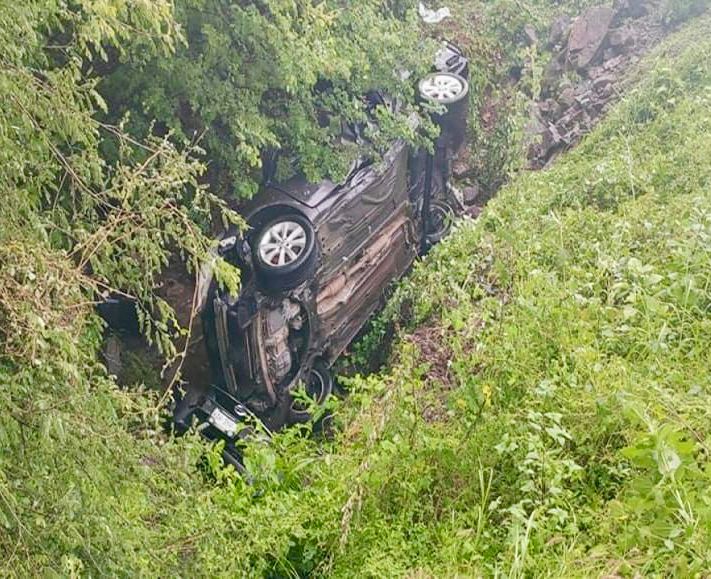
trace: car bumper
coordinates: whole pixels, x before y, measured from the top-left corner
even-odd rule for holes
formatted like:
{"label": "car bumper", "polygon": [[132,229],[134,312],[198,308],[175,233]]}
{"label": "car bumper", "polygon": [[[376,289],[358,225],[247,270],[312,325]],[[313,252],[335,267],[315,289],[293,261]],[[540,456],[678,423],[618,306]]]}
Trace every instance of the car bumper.
{"label": "car bumper", "polygon": [[243,438],[251,420],[251,412],[238,401],[226,395],[219,397],[217,390],[212,390],[202,395],[196,400],[185,398],[179,402],[174,413],[174,420],[178,431],[182,433],[186,432],[193,426],[208,439],[223,439],[234,442]]}
{"label": "car bumper", "polygon": [[204,438],[210,441],[225,441],[223,454],[226,464],[231,464],[240,472],[244,471],[241,461],[240,443],[249,439],[253,439],[256,432],[267,432],[248,409],[238,401],[225,393],[213,389],[206,394],[200,395],[196,400],[187,397],[179,402],[174,412],[174,422],[176,430],[179,434],[184,434],[194,427]]}

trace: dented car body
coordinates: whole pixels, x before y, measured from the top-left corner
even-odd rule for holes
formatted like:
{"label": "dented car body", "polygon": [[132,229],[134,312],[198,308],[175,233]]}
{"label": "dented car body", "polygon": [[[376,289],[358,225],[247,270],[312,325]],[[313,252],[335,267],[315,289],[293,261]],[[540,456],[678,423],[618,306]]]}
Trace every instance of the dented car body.
{"label": "dented car body", "polygon": [[459,202],[449,182],[451,160],[461,145],[466,131],[468,62],[459,50],[447,43],[439,55],[433,74],[419,82],[420,94],[445,106],[435,118],[442,130],[433,154],[396,140],[379,163],[365,162],[355,168],[343,183],[324,182],[312,184],[299,176],[285,183],[267,185],[242,211],[250,228],[245,235],[228,231],[220,242],[219,253],[242,270],[242,286],[239,295],[231,295],[212,282],[206,297],[203,312],[204,331],[212,365],[214,389],[178,407],[175,422],[185,429],[197,419],[208,436],[227,438],[228,445],[238,441],[244,416],[257,417],[270,431],[311,418],[294,393],[302,384],[311,398],[320,403],[331,394],[333,383],[329,369],[377,309],[387,286],[406,272],[418,255],[443,236]]}

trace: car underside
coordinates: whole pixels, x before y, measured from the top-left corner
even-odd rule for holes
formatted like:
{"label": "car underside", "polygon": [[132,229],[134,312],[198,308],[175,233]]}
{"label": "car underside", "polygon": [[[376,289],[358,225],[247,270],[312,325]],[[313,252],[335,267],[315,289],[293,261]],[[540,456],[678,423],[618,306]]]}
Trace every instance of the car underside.
{"label": "car underside", "polygon": [[[242,210],[250,229],[245,234],[229,230],[220,241],[218,254],[241,269],[243,281],[239,295],[232,295],[213,281],[203,280],[206,291],[202,314],[205,339],[211,362],[213,388],[185,398],[176,408],[175,421],[180,431],[195,425],[208,437],[225,439],[231,460],[236,462],[238,440],[263,427],[267,432],[310,420],[312,405],[323,403],[333,390],[333,380],[329,369],[380,305],[385,288],[406,272],[416,258],[443,237],[461,202],[450,182],[451,162],[464,140],[467,116],[468,62],[457,48],[447,43],[438,56],[434,72],[419,83],[421,97],[440,105],[440,111],[432,115],[442,130],[433,152],[413,147],[403,141],[395,141],[379,163],[368,162],[356,167],[343,183],[310,183],[298,176],[284,183],[270,184]],[[312,404],[306,405],[296,391],[303,387]]]}

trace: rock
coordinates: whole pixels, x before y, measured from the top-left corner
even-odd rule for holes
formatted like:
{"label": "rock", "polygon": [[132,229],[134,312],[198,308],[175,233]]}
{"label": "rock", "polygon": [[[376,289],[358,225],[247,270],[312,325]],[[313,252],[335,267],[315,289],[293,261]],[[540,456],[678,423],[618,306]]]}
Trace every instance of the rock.
{"label": "rock", "polygon": [[568,60],[577,69],[583,69],[590,65],[598,54],[607,36],[615,13],[612,6],[608,4],[591,7],[584,14],[577,18],[573,24],[568,42]]}
{"label": "rock", "polygon": [[[563,16],[553,23],[547,38],[540,39],[553,54],[544,72],[538,103],[532,107],[531,122],[527,125],[528,153],[532,167],[545,167],[560,153],[573,145],[594,127],[600,117],[610,109],[612,103],[617,102],[621,88],[618,83],[624,76],[625,71],[636,63],[642,54],[662,38],[666,30],[659,24],[655,9],[661,0],[596,0],[601,3],[584,11],[576,20]],[[528,41],[534,42],[532,34]]]}
{"label": "rock", "polygon": [[602,66],[595,66],[589,68],[586,72],[588,78],[594,81],[595,79],[604,74],[606,69]]}
{"label": "rock", "polygon": [[567,14],[556,19],[551,26],[548,37],[548,47],[551,48],[562,45],[566,42],[568,33],[569,35],[572,20]]}
{"label": "rock", "polygon": [[576,96],[583,95],[589,93],[592,89],[592,79],[583,79],[576,87]]}
{"label": "rock", "polygon": [[596,78],[593,82],[593,88],[596,92],[600,92],[606,87],[614,82],[616,78],[613,74],[607,73]]}
{"label": "rock", "polygon": [[561,107],[565,107],[565,110],[575,103],[575,88],[571,86],[564,89],[561,93],[558,99],[558,102]]}
{"label": "rock", "polygon": [[568,145],[579,141],[583,134],[584,130],[578,123],[567,133],[566,138]]}
{"label": "rock", "polygon": [[530,118],[524,128],[524,134],[530,140],[546,132],[546,124],[544,120],[543,111],[541,108],[541,104],[531,106]]}
{"label": "rock", "polygon": [[563,143],[558,131],[555,127],[551,125],[550,129],[546,130],[542,136],[541,142],[531,148],[529,154],[536,159],[539,166],[542,166],[546,160],[550,158]]}
{"label": "rock", "polygon": [[615,57],[605,61],[603,65],[604,69],[610,71],[608,70],[613,70],[617,68],[625,62],[625,55],[619,55]]}
{"label": "rock", "polygon": [[608,48],[603,51],[603,62],[605,62],[611,60],[616,57],[619,53],[619,51],[615,48]]}
{"label": "rock", "polygon": [[453,163],[452,168],[453,176],[457,179],[463,179],[467,177],[471,171],[468,161],[468,155],[463,155]]}
{"label": "rock", "polygon": [[610,47],[620,48],[634,45],[636,39],[634,33],[631,28],[627,26],[623,26],[609,31],[607,42]]}
{"label": "rock", "polygon": [[462,193],[465,205],[472,205],[480,196],[481,190],[478,184],[473,185],[462,189]]}
{"label": "rock", "polygon": [[556,125],[550,124],[548,128],[548,138],[553,146],[557,146],[565,142]]}
{"label": "rock", "polygon": [[548,96],[555,93],[565,68],[561,58],[553,57],[549,62],[545,70],[542,81],[542,96]]}
{"label": "rock", "polygon": [[586,108],[589,107],[592,100],[590,97],[590,93],[586,93],[579,96],[575,97],[575,99],[579,106],[578,110],[581,117],[584,113]]}
{"label": "rock", "polygon": [[601,105],[600,109],[602,112],[602,108],[607,102],[607,100],[615,94],[615,87],[614,82],[606,85],[599,90],[599,98],[602,99],[599,104]]}
{"label": "rock", "polygon": [[570,109],[560,120],[560,124],[565,125],[569,125],[580,120],[583,116],[583,110],[579,106],[575,106]]}
{"label": "rock", "polygon": [[583,110],[590,104],[591,100],[590,94],[587,92],[575,97],[577,102]]}
{"label": "rock", "polygon": [[633,19],[640,18],[648,14],[648,10],[649,0],[615,0],[614,7],[616,19],[633,18]]}

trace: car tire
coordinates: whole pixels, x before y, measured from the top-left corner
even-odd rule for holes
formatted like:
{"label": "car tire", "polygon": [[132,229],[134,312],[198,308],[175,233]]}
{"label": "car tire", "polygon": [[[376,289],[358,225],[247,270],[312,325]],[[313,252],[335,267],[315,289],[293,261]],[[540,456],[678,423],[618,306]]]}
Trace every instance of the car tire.
{"label": "car tire", "polygon": [[432,201],[430,208],[430,214],[429,221],[431,230],[427,232],[427,241],[432,245],[437,243],[449,234],[456,214],[454,209],[447,203],[443,201]]}
{"label": "car tire", "polygon": [[445,106],[449,109],[454,105],[466,99],[469,91],[469,85],[466,79],[458,75],[448,72],[439,71],[428,75],[421,79],[418,85],[418,90],[420,97],[424,100]]}
{"label": "car tire", "polygon": [[252,238],[253,263],[262,289],[270,291],[280,291],[294,288],[313,276],[317,260],[318,252],[315,232],[312,223],[303,215],[292,213],[273,219],[260,228]]}
{"label": "car tire", "polygon": [[[317,360],[313,365],[308,374],[306,386],[307,393],[315,400],[318,405],[323,405],[333,392],[334,386],[334,380],[331,372],[327,365],[321,360]],[[294,424],[308,422],[313,417],[307,408],[303,408],[295,401],[291,403],[289,423]]]}
{"label": "car tire", "polygon": [[456,152],[460,150],[466,139],[466,131],[469,107],[469,84],[467,80],[459,75],[448,72],[440,71],[425,76],[418,84],[418,92],[421,101],[437,104],[445,107],[445,112],[432,115],[433,120],[440,126],[444,142],[451,151]]}

